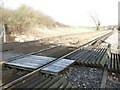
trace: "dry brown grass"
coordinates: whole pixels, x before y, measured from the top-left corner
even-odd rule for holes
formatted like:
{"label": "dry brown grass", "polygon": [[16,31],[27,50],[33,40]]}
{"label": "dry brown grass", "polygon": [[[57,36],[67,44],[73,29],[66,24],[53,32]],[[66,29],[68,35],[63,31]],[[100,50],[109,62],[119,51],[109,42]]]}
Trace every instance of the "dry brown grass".
{"label": "dry brown grass", "polygon": [[2,14],[3,24],[7,24],[8,28],[8,30],[12,32],[13,33],[21,33],[28,32],[34,30],[34,27],[39,27],[39,28],[43,27],[47,28],[51,28],[55,27],[56,22],[50,17],[40,12],[36,11],[31,8],[27,6],[24,5],[22,6],[16,10],[11,10],[7,8],[1,8],[0,9],[2,9]]}

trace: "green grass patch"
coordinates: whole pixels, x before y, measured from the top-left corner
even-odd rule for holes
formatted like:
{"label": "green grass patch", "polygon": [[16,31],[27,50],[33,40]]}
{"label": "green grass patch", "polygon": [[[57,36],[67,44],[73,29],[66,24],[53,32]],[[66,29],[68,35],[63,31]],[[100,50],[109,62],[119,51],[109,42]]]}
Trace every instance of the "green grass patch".
{"label": "green grass patch", "polygon": [[78,29],[83,29],[92,30],[96,30],[96,27],[84,26],[73,26],[73,28]]}

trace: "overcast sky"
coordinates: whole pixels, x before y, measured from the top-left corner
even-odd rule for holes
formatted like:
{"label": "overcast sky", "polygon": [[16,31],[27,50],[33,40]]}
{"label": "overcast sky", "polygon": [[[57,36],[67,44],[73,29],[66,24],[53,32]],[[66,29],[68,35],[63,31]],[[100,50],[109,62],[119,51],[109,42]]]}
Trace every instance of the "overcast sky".
{"label": "overcast sky", "polygon": [[117,24],[118,22],[118,1],[120,0],[1,0],[4,1],[4,7],[9,7],[7,8],[15,9],[17,8],[23,4],[27,5],[37,10],[39,10],[46,14],[50,16],[57,21],[61,22],[65,24],[77,26],[89,26],[94,25],[94,23],[92,19],[89,17],[92,15],[96,17],[97,16],[101,22],[102,25]]}

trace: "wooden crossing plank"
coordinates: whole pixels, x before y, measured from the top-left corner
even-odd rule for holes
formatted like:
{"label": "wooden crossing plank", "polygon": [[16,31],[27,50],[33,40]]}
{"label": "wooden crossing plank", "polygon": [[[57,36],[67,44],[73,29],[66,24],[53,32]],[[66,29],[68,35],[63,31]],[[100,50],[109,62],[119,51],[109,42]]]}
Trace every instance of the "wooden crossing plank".
{"label": "wooden crossing plank", "polygon": [[62,71],[75,62],[75,60],[63,59],[59,60],[54,62],[55,63],[50,64],[47,66],[41,69],[41,72],[45,73],[54,74],[52,75],[57,75]]}
{"label": "wooden crossing plank", "polygon": [[41,67],[54,60],[56,58],[42,56],[31,55],[29,56],[15,60],[14,61],[6,62],[7,65],[12,66],[18,67],[21,68],[19,67],[26,69],[36,69]]}

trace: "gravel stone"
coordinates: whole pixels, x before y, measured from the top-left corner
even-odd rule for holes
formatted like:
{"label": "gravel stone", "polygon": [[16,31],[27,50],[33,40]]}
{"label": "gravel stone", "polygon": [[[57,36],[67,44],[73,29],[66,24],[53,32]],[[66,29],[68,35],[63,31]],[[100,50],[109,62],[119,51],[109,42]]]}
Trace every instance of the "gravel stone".
{"label": "gravel stone", "polygon": [[99,88],[101,83],[103,71],[102,69],[87,67],[85,67],[76,65],[74,66],[69,68],[69,70],[67,74],[68,76],[68,78],[67,78],[69,82],[70,82],[72,87],[83,88]]}
{"label": "gravel stone", "polygon": [[109,72],[107,79],[106,86],[106,88],[116,88],[116,90],[120,90],[120,74],[114,73]]}

